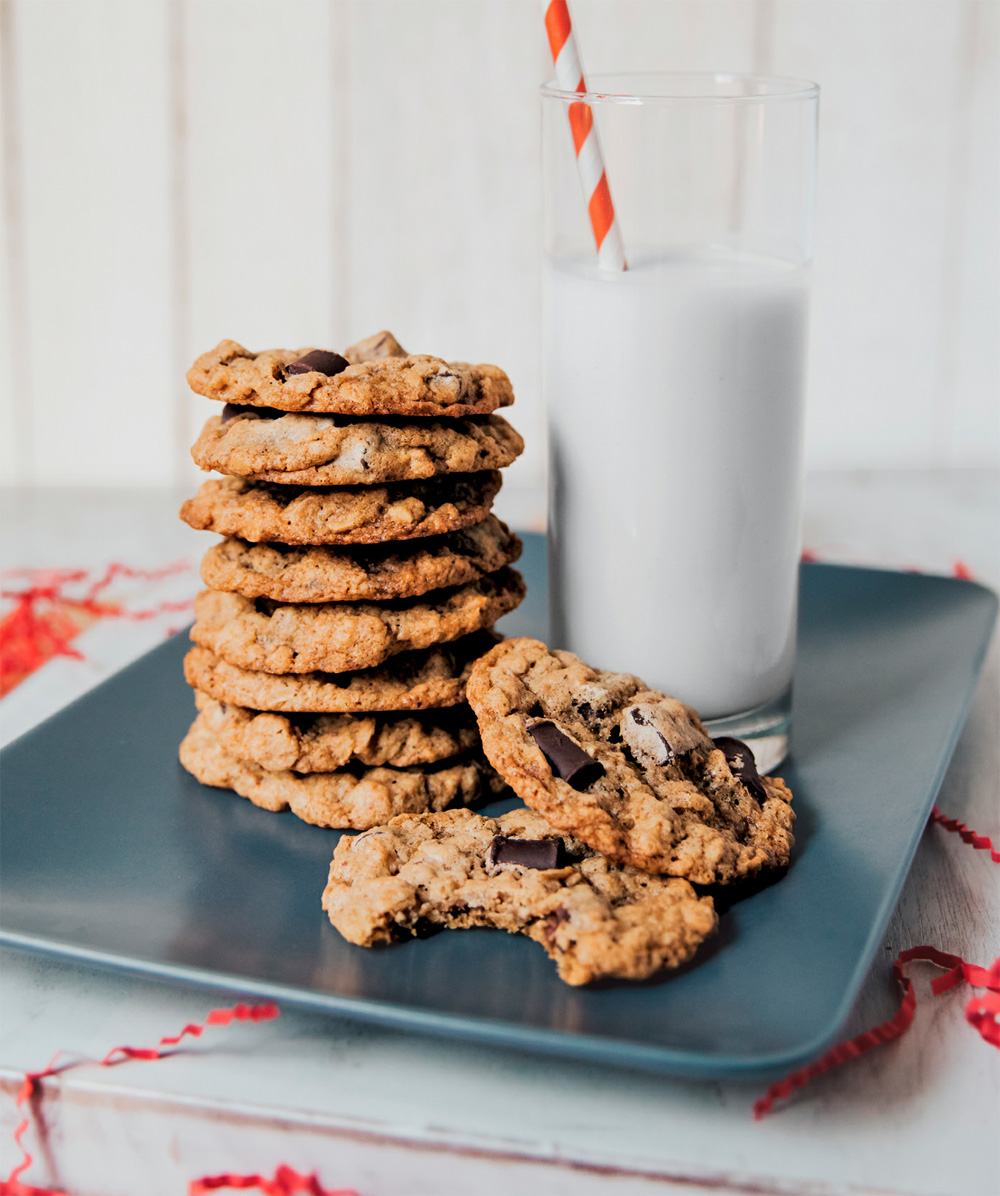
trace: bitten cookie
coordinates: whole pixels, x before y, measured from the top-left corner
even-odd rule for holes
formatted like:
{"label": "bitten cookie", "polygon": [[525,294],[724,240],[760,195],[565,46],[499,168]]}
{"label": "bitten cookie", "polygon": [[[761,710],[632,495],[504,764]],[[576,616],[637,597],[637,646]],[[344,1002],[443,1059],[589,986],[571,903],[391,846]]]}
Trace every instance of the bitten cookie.
{"label": "bitten cookie", "polygon": [[473,661],[495,643],[498,637],[493,632],[483,632],[425,650],[401,654],[378,668],[339,674],[321,673],[276,675],[244,669],[224,661],[208,649],[196,646],[189,651],[183,663],[188,684],[220,701],[259,710],[295,713],[356,713],[415,710],[453,706],[464,701],[466,685]]}
{"label": "bitten cookie", "polygon": [[428,924],[456,928],[488,926],[525,934],[542,945],[555,962],[561,979],[574,986],[605,977],[639,979],[688,961],[718,922],[710,899],[698,897],[687,881],[654,876],[609,862],[575,839],[563,840],[537,813],[521,809],[492,820],[465,810],[398,818],[354,838],[343,837],[335,851],[322,904],[334,926],[352,943],[367,946],[409,937]]}
{"label": "bitten cookie", "polygon": [[179,517],[193,527],[254,542],[277,541],[287,545],[331,545],[368,544],[420,538],[455,531],[484,520],[503,481],[498,471],[485,471],[466,475],[447,475],[422,481],[384,486],[365,485],[346,488],[311,488],[251,482],[241,478],[227,477],[205,481],[196,496],[182,504]]}
{"label": "bitten cookie", "polygon": [[255,544],[232,537],[209,549],[201,563],[201,578],[212,590],[238,593],[248,598],[266,597],[275,601],[313,603],[367,600],[380,601],[423,595],[429,591],[470,583],[515,561],[521,554],[522,542],[491,514],[482,523],[447,536],[400,545],[393,543],[371,547],[289,546],[278,543]]}
{"label": "bitten cookie", "polygon": [[233,409],[234,414],[210,417],[190,452],[201,469],[258,480],[297,485],[368,485],[448,474],[500,469],[512,463],[524,449],[522,437],[499,415],[420,421],[360,420],[344,416],[283,413],[250,407]]}
{"label": "bitten cookie", "polygon": [[290,807],[295,816],[315,825],[332,828],[367,829],[401,813],[441,810],[456,803],[467,804],[478,799],[488,788],[492,770],[483,762],[472,760],[411,769],[375,768],[346,769],[338,772],[303,775],[289,771],[269,772],[252,763],[241,761],[226,752],[208,727],[203,714],[198,716],[180,746],[181,764],[203,784],[233,790],[257,806],[276,813]]}
{"label": "bitten cookie", "polygon": [[188,384],[199,394],[233,404],[246,404],[297,412],[327,412],[353,415],[454,416],[485,414],[514,402],[510,381],[504,371],[493,365],[447,362],[435,356],[407,354],[389,332],[381,332],[339,353],[314,349],[251,351],[228,339],[198,358],[187,374]]}
{"label": "bitten cookie", "polygon": [[278,604],[269,599],[249,599],[241,595],[207,590],[197,595],[191,639],[238,667],[275,674],[321,671],[333,674],[375,667],[397,653],[422,649],[491,627],[495,621],[518,605],[526,589],[518,572],[506,567],[473,583],[416,598],[377,603]]}
{"label": "bitten cookie", "polygon": [[292,771],[303,774],[333,772],[356,762],[371,767],[386,766],[404,768],[435,763],[478,749],[480,740],[474,717],[466,705],[416,714],[342,715],[284,714],[257,711],[221,701],[195,690],[196,703],[204,723],[228,754],[271,771]]}
{"label": "bitten cookie", "polygon": [[654,873],[682,876],[696,883],[730,882],[787,864],[793,843],[791,794],[781,779],[758,776],[751,751],[736,740],[711,741],[694,711],[658,691],[650,691],[637,677],[592,669],[572,653],[551,650],[539,641],[521,637],[498,645],[473,667],[467,697],[476,714],[487,758],[519,796],[558,829],[574,835],[609,858]]}

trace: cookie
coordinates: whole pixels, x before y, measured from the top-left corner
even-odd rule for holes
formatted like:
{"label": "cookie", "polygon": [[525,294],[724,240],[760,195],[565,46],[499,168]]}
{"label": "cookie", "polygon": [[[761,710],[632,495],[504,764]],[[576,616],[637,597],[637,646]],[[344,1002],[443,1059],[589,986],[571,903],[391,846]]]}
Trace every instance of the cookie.
{"label": "cookie", "polygon": [[258,408],[245,408],[228,419],[216,415],[208,420],[190,453],[202,469],[259,480],[298,485],[364,485],[502,468],[512,463],[523,450],[523,439],[503,417],[495,415],[448,420],[403,421],[387,418],[376,421],[344,416],[265,412]]}
{"label": "cookie", "polygon": [[519,796],[556,828],[576,836],[612,860],[702,883],[727,883],[787,864],[793,843],[791,794],[780,778],[758,777],[750,750],[735,740],[712,742],[694,711],[629,675],[595,670],[567,651],[551,651],[540,641],[524,638],[502,642],[473,667],[467,697],[476,714],[487,758]]}
{"label": "cookie", "polygon": [[331,828],[367,829],[399,814],[444,809],[452,804],[473,802],[489,789],[488,780],[492,771],[483,763],[469,759],[455,764],[406,769],[378,768],[343,769],[337,772],[302,775],[289,771],[268,771],[255,764],[238,760],[223,748],[200,713],[180,746],[180,763],[203,784],[233,790],[261,808],[276,812],[290,808],[297,817],[315,825]]}
{"label": "cookie", "polygon": [[344,545],[415,539],[452,532],[478,523],[486,517],[503,482],[498,471],[485,471],[473,474],[444,476],[422,481],[381,486],[318,489],[250,482],[234,477],[207,480],[195,497],[182,504],[179,517],[193,527],[254,542],[275,541],[290,545]]}
{"label": "cookie", "polygon": [[195,620],[190,638],[229,662],[243,668],[277,674],[318,671],[336,673],[372,668],[398,653],[422,649],[485,629],[520,603],[526,589],[519,573],[506,567],[473,583],[415,598],[383,603],[280,604],[268,599],[250,599],[238,594],[204,591],[195,598]]}
{"label": "cookie", "polygon": [[575,986],[606,977],[642,979],[663,968],[677,966],[689,960],[718,923],[710,897],[699,897],[685,880],[655,876],[607,861],[573,838],[563,841],[538,814],[521,808],[493,820],[462,809],[398,818],[358,836],[342,838],[335,850],[322,903],[334,926],[350,942],[365,946],[407,938],[430,926],[461,928],[489,926],[526,935],[542,945],[555,961],[560,978]]}
{"label": "cookie", "polygon": [[445,361],[435,356],[406,354],[389,332],[382,332],[338,354],[316,349],[272,350],[254,353],[228,339],[198,358],[187,374],[188,383],[196,393],[232,404],[267,407],[294,412],[323,412],[353,415],[458,416],[489,413],[515,400],[508,376],[496,366]]}
{"label": "cookie", "polygon": [[313,673],[277,675],[242,669],[219,658],[208,649],[196,646],[187,653],[183,667],[188,684],[218,700],[259,710],[298,713],[362,713],[380,711],[407,711],[453,706],[464,701],[466,685],[473,661],[490,648],[498,638],[494,633],[484,632],[422,651],[400,654],[381,667],[344,674]]}
{"label": "cookie", "polygon": [[373,547],[288,546],[278,543],[253,544],[233,537],[209,549],[201,563],[201,578],[210,589],[238,593],[248,598],[268,598],[276,601],[313,603],[367,600],[380,601],[423,595],[429,591],[466,584],[516,561],[522,550],[521,540],[492,515],[466,530],[401,546],[393,543]]}
{"label": "cookie", "polygon": [[399,769],[435,763],[478,749],[480,741],[474,717],[465,704],[424,714],[334,715],[262,713],[239,705],[224,703],[195,690],[195,701],[204,723],[226,753],[270,771],[292,771],[298,773],[327,773],[358,763],[371,767],[388,766]]}

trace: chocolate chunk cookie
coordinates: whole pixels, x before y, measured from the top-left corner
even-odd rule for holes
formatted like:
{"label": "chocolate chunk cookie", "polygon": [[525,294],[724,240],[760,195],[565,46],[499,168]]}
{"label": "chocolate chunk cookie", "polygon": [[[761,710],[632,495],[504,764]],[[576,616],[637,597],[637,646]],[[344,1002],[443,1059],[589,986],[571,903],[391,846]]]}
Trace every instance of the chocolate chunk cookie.
{"label": "chocolate chunk cookie", "polygon": [[686,881],[649,875],[634,868],[611,863],[574,838],[563,840],[537,813],[521,809],[492,820],[465,810],[393,818],[389,823],[352,838],[343,837],[335,850],[322,903],[333,924],[348,941],[367,946],[409,937],[429,924],[457,928],[490,926],[527,935],[542,945],[555,962],[561,979],[575,986],[605,977],[639,979],[688,961],[717,924],[711,898],[699,898]]}
{"label": "chocolate chunk cookie", "polygon": [[343,355],[316,349],[274,350],[253,353],[228,339],[198,358],[187,374],[188,384],[199,394],[233,404],[261,406],[295,412],[326,412],[352,415],[461,416],[489,413],[514,401],[509,377],[497,366],[450,362],[432,356],[406,354],[389,332],[381,332],[345,350]]}
{"label": "chocolate chunk cookie", "polygon": [[241,668],[280,674],[319,671],[334,673],[373,668],[397,653],[422,649],[485,629],[520,603],[526,590],[520,574],[506,567],[473,583],[415,598],[382,603],[279,604],[269,599],[250,599],[238,594],[204,591],[195,600],[196,621],[191,631],[192,640]]}
{"label": "chocolate chunk cookie", "polygon": [[387,767],[346,769],[337,772],[302,775],[289,771],[271,772],[232,756],[223,748],[206,723],[204,715],[199,715],[179,748],[181,764],[203,784],[233,790],[261,808],[276,812],[289,808],[303,821],[329,828],[367,829],[399,814],[444,809],[453,804],[474,802],[488,789],[492,771],[484,762],[472,760],[421,768],[395,769]]}
{"label": "chocolate chunk cookie", "polygon": [[277,541],[289,545],[326,544],[335,545],[368,544],[421,538],[451,532],[484,520],[502,483],[499,471],[487,471],[465,475],[447,475],[422,481],[382,486],[368,485],[340,488],[310,488],[251,482],[233,477],[207,480],[195,497],[182,504],[179,517],[193,527],[254,542]]}
{"label": "chocolate chunk cookie", "polygon": [[209,419],[191,450],[193,459],[202,469],[259,480],[298,485],[363,485],[430,477],[435,475],[499,469],[512,463],[523,450],[523,438],[499,415],[447,420],[401,421],[387,417],[380,420],[360,420],[346,416],[267,413],[248,406],[226,421],[218,415]]}
{"label": "chocolate chunk cookie", "polygon": [[468,687],[468,699],[476,714],[487,758],[519,796],[558,829],[573,834],[609,858],[652,872],[684,877],[696,883],[730,882],[787,864],[793,843],[791,794],[780,778],[758,777],[750,750],[735,740],[713,744],[694,711],[628,675],[594,670],[569,652],[549,650],[541,641],[524,638],[502,642],[474,666]]}
{"label": "chocolate chunk cookie", "polygon": [[356,762],[371,767],[407,768],[439,762],[478,749],[480,741],[475,720],[466,704],[422,714],[336,715],[287,715],[252,710],[242,706],[220,702],[197,690],[194,696],[204,724],[228,754],[272,772],[320,773],[333,772]]}
{"label": "chocolate chunk cookie", "polygon": [[338,674],[322,673],[276,675],[244,669],[226,662],[204,647],[193,647],[185,658],[184,667],[187,683],[222,702],[248,707],[256,710],[296,713],[361,713],[377,711],[408,711],[453,706],[464,701],[466,685],[473,661],[495,643],[498,637],[489,631],[420,651],[400,654],[378,668]]}
{"label": "chocolate chunk cookie", "polygon": [[478,525],[449,535],[402,545],[391,543],[373,547],[289,546],[278,543],[253,544],[233,537],[209,549],[201,563],[201,576],[206,585],[217,591],[235,592],[249,598],[266,597],[277,601],[314,603],[367,600],[379,601],[423,595],[429,591],[469,583],[514,562],[521,554],[522,542],[491,514]]}

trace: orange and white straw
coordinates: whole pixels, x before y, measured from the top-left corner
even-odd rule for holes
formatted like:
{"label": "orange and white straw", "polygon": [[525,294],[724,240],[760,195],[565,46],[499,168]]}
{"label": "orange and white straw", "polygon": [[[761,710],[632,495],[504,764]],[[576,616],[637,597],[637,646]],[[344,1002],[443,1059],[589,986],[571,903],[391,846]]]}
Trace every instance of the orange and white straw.
{"label": "orange and white straw", "polygon": [[[599,265],[608,270],[621,271],[627,269],[623,239],[613,203],[596,126],[590,104],[575,102],[569,105],[568,114],[577,160],[577,166],[597,250]],[[567,0],[541,0],[547,33],[555,69],[556,80],[561,91],[586,93],[587,89],[580,57],[568,7]]]}

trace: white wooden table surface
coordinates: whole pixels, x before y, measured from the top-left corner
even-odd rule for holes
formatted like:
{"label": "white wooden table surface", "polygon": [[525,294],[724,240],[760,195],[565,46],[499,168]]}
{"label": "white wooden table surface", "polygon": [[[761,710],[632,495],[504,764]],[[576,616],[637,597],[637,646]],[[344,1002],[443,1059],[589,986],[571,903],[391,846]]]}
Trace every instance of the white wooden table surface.
{"label": "white wooden table surface", "polygon": [[[749,1114],[761,1085],[688,1082],[440,1040],[288,1009],[273,1023],[213,1030],[171,1058],[104,1069],[86,1065],[46,1082],[27,1141],[37,1161],[26,1181],[62,1185],[74,1196],[156,1196],[185,1193],[190,1178],[223,1171],[272,1173],[280,1161],[366,1196],[482,1196],[675,1192],[995,1194],[1000,1172],[1000,1057],[963,1022],[968,987],[930,998],[928,966],[911,966],[920,999],[915,1025],[905,1038],[822,1077],[759,1124]],[[995,473],[819,474],[808,483],[805,543],[822,558],[950,572],[959,558],[984,583],[1000,586],[1000,480]],[[115,1044],[148,1045],[233,998],[7,950],[0,957],[0,1166],[5,1176],[19,1156],[11,1141],[21,1071],[43,1066],[60,1046],[98,1057]],[[195,562],[210,541],[175,522],[176,495],[162,491],[6,493],[2,566],[103,566],[113,558],[148,567],[183,556]],[[853,1034],[892,1014],[898,998],[889,966],[899,949],[925,942],[985,965],[999,952],[1000,894],[997,865],[937,826],[926,832],[885,941],[844,1034]],[[165,616],[142,624],[103,619],[78,639],[87,660],[54,659],[0,702],[5,742],[155,643],[182,619]],[[998,754],[1000,667],[995,639],[977,696],[938,801],[940,808],[1000,841]],[[192,570],[156,592],[175,597],[198,587]]]}

